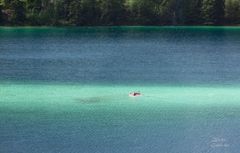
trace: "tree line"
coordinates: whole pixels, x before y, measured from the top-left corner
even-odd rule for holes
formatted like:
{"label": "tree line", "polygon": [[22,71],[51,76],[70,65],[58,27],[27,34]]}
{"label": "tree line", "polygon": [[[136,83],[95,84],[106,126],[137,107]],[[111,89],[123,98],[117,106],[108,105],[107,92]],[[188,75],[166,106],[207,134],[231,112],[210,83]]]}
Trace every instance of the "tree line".
{"label": "tree line", "polygon": [[240,0],[0,0],[0,25],[73,25],[80,26],[103,25],[235,25],[240,23]]}

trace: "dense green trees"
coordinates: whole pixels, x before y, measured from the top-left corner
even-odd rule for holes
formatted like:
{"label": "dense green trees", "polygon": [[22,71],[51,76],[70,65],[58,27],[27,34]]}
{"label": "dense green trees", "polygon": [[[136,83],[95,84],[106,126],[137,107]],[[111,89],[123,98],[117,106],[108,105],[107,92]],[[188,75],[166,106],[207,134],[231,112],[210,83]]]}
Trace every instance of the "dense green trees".
{"label": "dense green trees", "polygon": [[4,21],[3,20],[3,19],[2,6],[0,4],[0,25],[2,25]]}
{"label": "dense green trees", "polygon": [[240,24],[240,0],[0,0],[0,24],[9,25],[88,25],[202,25],[209,24],[213,25],[236,24]]}
{"label": "dense green trees", "polygon": [[202,5],[202,0],[185,0],[183,4],[182,2],[182,16],[183,24],[190,25],[199,24],[203,24],[202,15],[202,9],[201,11]]}
{"label": "dense green trees", "polygon": [[100,0],[100,11],[102,12],[98,12],[101,14],[100,23],[104,24],[105,25],[107,24],[112,25],[116,25],[120,24],[124,22],[125,13],[125,11],[126,13],[124,3],[126,2],[123,0]]}
{"label": "dense green trees", "polygon": [[26,13],[25,4],[23,1],[16,0],[13,0],[10,5],[10,7],[13,11],[14,9],[12,16],[11,22],[13,22],[15,24],[24,24],[26,19],[26,15],[25,17]]}
{"label": "dense green trees", "polygon": [[215,25],[222,24],[224,21],[224,9],[225,5],[224,0],[203,0],[202,9],[203,18],[205,23],[210,24],[217,24]]}
{"label": "dense green trees", "polygon": [[225,3],[225,15],[226,23],[235,24],[239,24],[240,22],[240,0],[226,0]]}
{"label": "dense green trees", "polygon": [[80,4],[80,10],[79,14],[80,18],[79,17],[78,24],[81,25],[94,25],[98,23],[99,22],[100,14],[100,8],[96,6],[99,6],[99,1],[97,0],[82,0]]}

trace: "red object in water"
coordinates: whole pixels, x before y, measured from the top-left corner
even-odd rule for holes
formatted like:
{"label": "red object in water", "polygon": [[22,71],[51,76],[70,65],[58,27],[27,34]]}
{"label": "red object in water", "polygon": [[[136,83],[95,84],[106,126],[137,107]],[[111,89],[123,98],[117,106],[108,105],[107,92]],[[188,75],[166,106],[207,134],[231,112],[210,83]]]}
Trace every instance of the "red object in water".
{"label": "red object in water", "polygon": [[133,92],[129,94],[129,96],[134,97],[141,96],[141,93],[139,92]]}

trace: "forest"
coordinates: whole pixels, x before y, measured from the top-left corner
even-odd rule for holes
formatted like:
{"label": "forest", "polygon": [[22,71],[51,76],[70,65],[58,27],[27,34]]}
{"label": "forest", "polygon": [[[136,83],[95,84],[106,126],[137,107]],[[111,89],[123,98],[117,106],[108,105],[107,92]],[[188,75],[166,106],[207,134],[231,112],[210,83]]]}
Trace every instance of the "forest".
{"label": "forest", "polygon": [[0,0],[0,25],[12,26],[17,25],[23,25],[39,26],[43,25],[52,26],[100,26],[123,25],[236,25],[240,24],[240,0]]}

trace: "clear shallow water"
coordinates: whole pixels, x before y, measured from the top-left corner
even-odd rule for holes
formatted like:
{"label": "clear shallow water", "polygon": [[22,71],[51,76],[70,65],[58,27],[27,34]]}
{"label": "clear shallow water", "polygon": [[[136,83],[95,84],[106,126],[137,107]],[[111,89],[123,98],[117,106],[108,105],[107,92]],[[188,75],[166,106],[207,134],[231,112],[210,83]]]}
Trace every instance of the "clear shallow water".
{"label": "clear shallow water", "polygon": [[[1,106],[0,111],[1,127],[1,152],[120,152],[209,152],[238,152],[239,144],[239,139],[238,132],[240,127],[239,122],[240,115],[239,110],[240,106],[239,101],[240,88],[167,87],[115,86],[49,85],[24,84],[12,85],[6,84],[0,86],[1,90]],[[134,98],[128,97],[126,93],[134,89],[139,89],[144,93],[144,97]]]}
{"label": "clear shallow water", "polygon": [[[94,152],[115,153],[130,152],[143,152],[200,153],[204,152],[237,153],[239,149],[240,107],[239,66],[240,28],[178,27],[163,28],[151,27],[137,27],[133,28],[125,27],[117,27],[115,28],[0,28],[0,152]],[[139,90],[145,95],[138,98],[128,98],[128,92]]]}

